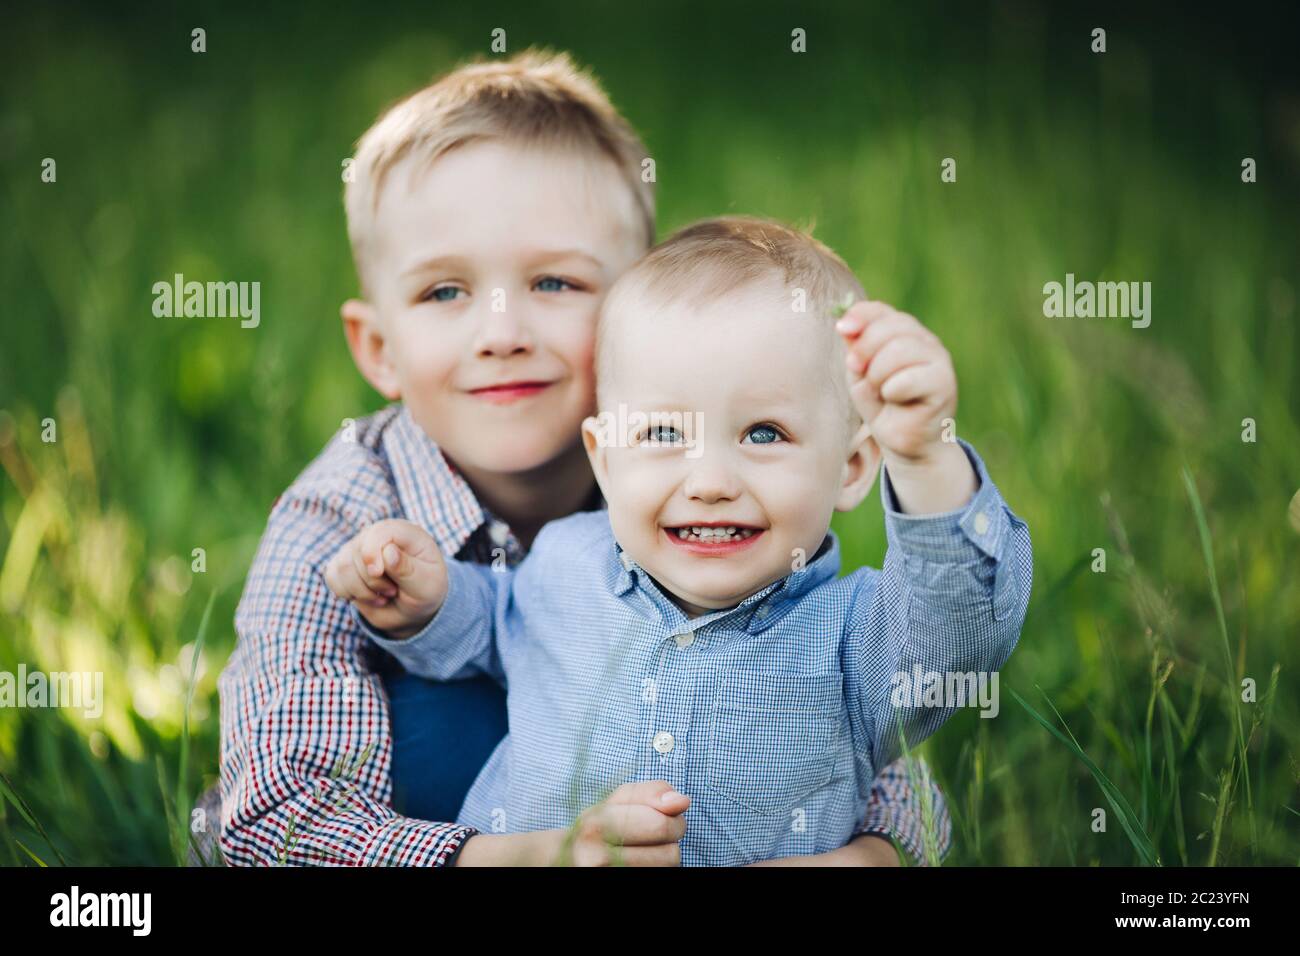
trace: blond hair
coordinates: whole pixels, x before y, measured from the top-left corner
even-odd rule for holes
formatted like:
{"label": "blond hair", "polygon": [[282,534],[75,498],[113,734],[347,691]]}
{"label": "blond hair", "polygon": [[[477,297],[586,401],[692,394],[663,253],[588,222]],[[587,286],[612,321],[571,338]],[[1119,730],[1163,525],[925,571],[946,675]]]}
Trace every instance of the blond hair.
{"label": "blond hair", "polygon": [[570,148],[607,157],[614,162],[633,196],[645,247],[653,245],[655,229],[654,185],[641,176],[647,149],[627,121],[615,109],[596,79],[576,66],[566,54],[531,49],[509,60],[466,64],[392,105],[358,140],[351,179],[345,187],[345,203],[349,236],[359,276],[365,284],[364,265],[373,229],[373,221],[386,177],[397,163],[410,155],[428,166],[449,151],[474,140],[499,139],[533,146]]}
{"label": "blond hair", "polygon": [[839,307],[866,297],[863,288],[841,257],[806,231],[768,220],[742,216],[724,216],[701,221],[675,232],[636,263],[615,282],[602,306],[597,330],[596,359],[598,386],[609,372],[619,316],[633,308],[658,309],[683,301],[704,307],[745,286],[778,279],[790,293],[792,320],[810,319],[828,344],[828,376],[849,409],[849,424],[854,431],[861,422],[849,398],[842,341],[833,326]]}

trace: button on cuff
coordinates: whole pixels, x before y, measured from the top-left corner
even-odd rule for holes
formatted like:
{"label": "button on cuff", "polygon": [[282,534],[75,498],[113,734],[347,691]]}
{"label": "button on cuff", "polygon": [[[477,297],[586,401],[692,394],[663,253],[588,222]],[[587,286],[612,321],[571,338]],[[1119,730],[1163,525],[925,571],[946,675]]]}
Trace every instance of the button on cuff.
{"label": "button on cuff", "polygon": [[899,546],[907,555],[938,563],[966,563],[982,555],[998,558],[1009,531],[1010,519],[1001,496],[988,474],[982,459],[966,441],[958,439],[978,477],[979,485],[971,500],[960,509],[932,515],[914,515],[901,512],[886,468],[882,471],[881,494],[890,546]]}

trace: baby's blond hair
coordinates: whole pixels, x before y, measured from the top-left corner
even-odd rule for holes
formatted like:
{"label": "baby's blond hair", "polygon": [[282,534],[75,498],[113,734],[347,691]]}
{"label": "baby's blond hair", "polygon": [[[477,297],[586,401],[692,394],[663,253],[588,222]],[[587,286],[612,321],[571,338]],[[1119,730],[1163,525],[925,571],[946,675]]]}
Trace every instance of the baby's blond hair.
{"label": "baby's blond hair", "polygon": [[579,70],[566,54],[531,49],[509,60],[466,64],[392,105],[359,139],[345,195],[348,232],[359,277],[365,286],[365,265],[373,237],[373,221],[386,177],[398,162],[411,155],[427,166],[449,151],[474,140],[499,139],[530,146],[567,148],[612,159],[631,191],[646,248],[655,240],[655,187],[641,175],[647,149],[629,124],[616,110],[597,81],[589,73]]}
{"label": "baby's blond hair", "polygon": [[848,411],[848,428],[851,434],[861,423],[848,394],[843,344],[833,325],[841,307],[865,297],[863,288],[841,257],[806,231],[756,217],[726,216],[699,221],[676,232],[649,252],[615,282],[602,306],[597,332],[596,359],[598,387],[611,371],[619,317],[633,307],[654,310],[687,300],[694,306],[706,306],[745,286],[777,279],[787,287],[793,320],[810,320],[828,344],[827,374]]}

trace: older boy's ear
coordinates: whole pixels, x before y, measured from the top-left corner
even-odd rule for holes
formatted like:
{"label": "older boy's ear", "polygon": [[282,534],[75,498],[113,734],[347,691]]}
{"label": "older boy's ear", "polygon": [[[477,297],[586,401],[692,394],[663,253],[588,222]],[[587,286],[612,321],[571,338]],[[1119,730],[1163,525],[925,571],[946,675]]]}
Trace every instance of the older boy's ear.
{"label": "older boy's ear", "polygon": [[589,415],[582,423],[581,428],[582,439],[595,477],[603,495],[608,501],[607,477],[608,473],[607,469],[608,465],[606,456],[609,443],[601,419]]}
{"label": "older boy's ear", "polygon": [[387,399],[394,400],[401,398],[399,378],[389,358],[384,335],[377,321],[377,312],[372,304],[357,299],[350,299],[343,303],[340,312],[345,328],[346,338],[356,366],[368,382]]}
{"label": "older boy's ear", "polygon": [[851,511],[862,502],[876,481],[881,462],[880,448],[870,433],[869,427],[864,424],[859,429],[849,445],[849,454],[844,467],[844,476],[835,505],[836,511]]}

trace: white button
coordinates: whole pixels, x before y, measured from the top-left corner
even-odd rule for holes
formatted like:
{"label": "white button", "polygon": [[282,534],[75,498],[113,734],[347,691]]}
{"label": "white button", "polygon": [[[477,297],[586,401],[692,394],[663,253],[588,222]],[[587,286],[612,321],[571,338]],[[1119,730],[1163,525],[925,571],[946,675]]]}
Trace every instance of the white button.
{"label": "white button", "polygon": [[493,542],[499,546],[504,546],[509,536],[509,530],[506,524],[500,521],[494,521],[489,528],[489,535]]}
{"label": "white button", "polygon": [[687,632],[675,635],[674,639],[679,649],[684,649],[690,646],[695,639],[693,630]]}
{"label": "white button", "polygon": [[620,558],[623,568],[627,571],[632,571],[632,562],[631,560],[625,551],[620,551]]}
{"label": "white button", "polygon": [[671,733],[665,732],[658,732],[653,739],[653,746],[656,751],[662,754],[667,753],[673,749],[674,743],[674,739]]}
{"label": "white button", "polygon": [[756,612],[756,616],[760,618],[760,619],[765,618],[770,614],[770,607],[763,603]]}
{"label": "white button", "polygon": [[980,512],[975,515],[974,522],[974,529],[977,534],[983,536],[988,532],[990,525],[990,520],[988,514]]}

